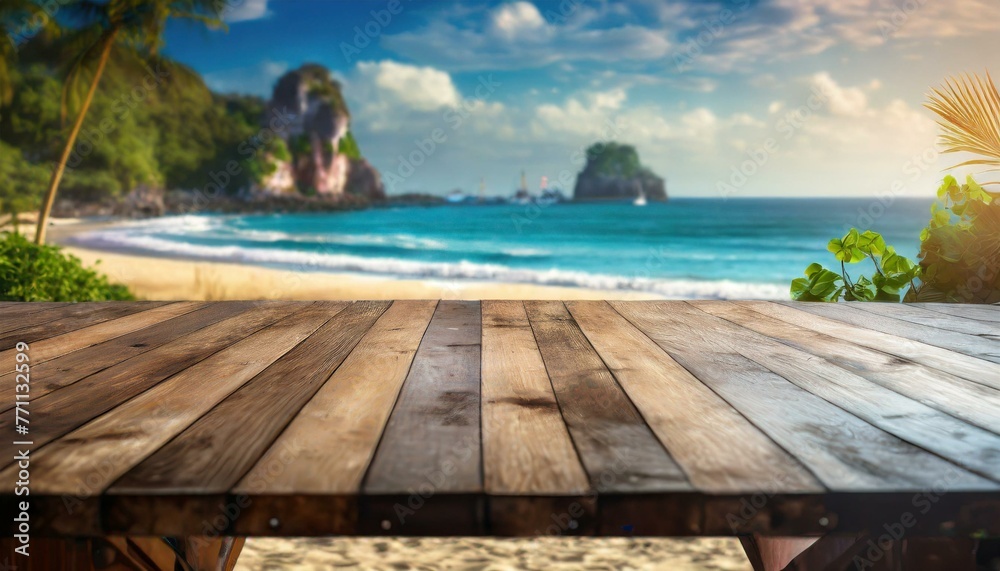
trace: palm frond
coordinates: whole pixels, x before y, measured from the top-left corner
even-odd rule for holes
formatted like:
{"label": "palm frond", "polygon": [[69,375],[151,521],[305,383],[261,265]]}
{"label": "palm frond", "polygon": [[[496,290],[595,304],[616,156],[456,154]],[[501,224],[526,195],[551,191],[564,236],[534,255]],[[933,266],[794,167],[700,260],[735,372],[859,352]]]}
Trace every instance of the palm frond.
{"label": "palm frond", "polygon": [[925,106],[940,117],[938,124],[944,129],[940,139],[944,153],[966,152],[984,157],[963,162],[954,167],[978,165],[1000,166],[1000,93],[988,72],[985,79],[976,74],[949,78],[944,86],[932,90]]}

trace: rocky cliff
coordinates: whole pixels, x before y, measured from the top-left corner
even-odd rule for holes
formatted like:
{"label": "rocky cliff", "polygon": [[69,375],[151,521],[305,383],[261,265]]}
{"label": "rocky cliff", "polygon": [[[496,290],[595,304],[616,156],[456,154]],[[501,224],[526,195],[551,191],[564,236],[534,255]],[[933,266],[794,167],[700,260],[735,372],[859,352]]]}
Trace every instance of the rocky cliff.
{"label": "rocky cliff", "polygon": [[661,201],[667,200],[665,181],[640,163],[636,149],[631,146],[611,142],[594,144],[587,149],[587,161],[585,167],[578,175],[574,192],[574,200],[634,199],[642,193],[648,200]]}
{"label": "rocky cliff", "polygon": [[347,193],[362,196],[372,200],[385,199],[384,188],[379,173],[361,157],[350,131],[350,115],[338,82],[332,79],[330,71],[320,65],[308,64],[281,77],[275,85],[266,116],[268,125],[283,140],[288,151],[288,157],[279,157],[272,173],[264,180],[262,187],[269,192],[278,193],[297,192],[304,194],[338,198]]}

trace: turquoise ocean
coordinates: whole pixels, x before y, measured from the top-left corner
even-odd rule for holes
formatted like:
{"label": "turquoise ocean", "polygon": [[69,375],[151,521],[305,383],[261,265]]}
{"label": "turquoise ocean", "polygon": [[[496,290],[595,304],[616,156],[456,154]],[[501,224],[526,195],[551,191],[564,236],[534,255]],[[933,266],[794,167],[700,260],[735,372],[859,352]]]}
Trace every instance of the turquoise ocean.
{"label": "turquoise ocean", "polygon": [[360,211],[314,214],[228,215],[192,214],[125,223],[74,237],[74,243],[95,248],[181,258],[236,262],[303,271],[359,273],[446,282],[466,280],[539,284],[641,292],[661,298],[787,299],[788,283],[813,261],[835,265],[825,244],[852,226],[879,231],[902,254],[915,258],[919,233],[928,220],[931,199],[898,199],[887,205],[875,199],[674,199],[641,207],[626,203],[506,204],[376,208]]}

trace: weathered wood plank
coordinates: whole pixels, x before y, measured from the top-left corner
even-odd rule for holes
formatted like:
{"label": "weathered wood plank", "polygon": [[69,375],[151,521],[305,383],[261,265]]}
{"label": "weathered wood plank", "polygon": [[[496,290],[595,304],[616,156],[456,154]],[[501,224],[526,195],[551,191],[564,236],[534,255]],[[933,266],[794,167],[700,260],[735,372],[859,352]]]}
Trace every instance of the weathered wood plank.
{"label": "weathered wood plank", "polygon": [[[66,354],[154,325],[167,319],[188,313],[205,305],[201,302],[174,302],[112,320],[32,343],[30,349],[31,363],[36,365]],[[7,373],[14,371],[12,364],[16,348],[0,352],[0,371]]]}
{"label": "weathered wood plank", "polygon": [[850,308],[868,312],[934,329],[940,329],[987,339],[1000,343],[1000,323],[986,322],[952,316],[908,304],[851,302],[842,304]]}
{"label": "weathered wood plank", "polygon": [[994,323],[1000,323],[1000,305],[962,304],[934,303],[916,303],[912,304],[907,304],[944,314],[960,318],[984,321]]}
{"label": "weathered wood plank", "polygon": [[525,308],[565,422],[594,489],[602,493],[623,492],[643,492],[692,489],[683,472],[670,456],[636,410],[571,316],[562,302],[524,302]]}
{"label": "weathered wood plank", "polygon": [[[73,430],[129,399],[147,390],[161,381],[201,361],[207,357],[289,314],[299,304],[287,303],[270,303],[263,306],[255,302],[225,304],[231,317],[170,342],[156,349],[115,365],[71,385],[32,400],[30,407],[32,440],[37,448]],[[0,462],[5,468],[13,457],[15,446],[8,441],[1,441],[0,446]],[[13,431],[14,409],[0,414],[0,430]]]}
{"label": "weathered wood plank", "polygon": [[483,331],[482,382],[483,444],[485,487],[488,493],[537,495],[552,494],[584,494],[590,491],[589,481],[578,457],[563,419],[522,302],[483,301]]}
{"label": "weathered wood plank", "polygon": [[[163,381],[150,389],[47,445],[32,455],[33,490],[41,494],[89,496],[100,493],[129,469],[193,423],[215,405],[301,342],[348,304],[328,302],[308,305]],[[14,471],[13,465],[0,474]]]}
{"label": "weathered wood plank", "polygon": [[[995,370],[1000,371],[1000,344],[994,340],[921,325],[890,317],[875,314],[871,312],[855,310],[842,304],[824,303],[799,303],[794,305],[795,309],[853,325],[857,327],[918,342],[927,346],[932,346],[951,351],[954,356],[951,360],[967,359],[969,355],[976,358],[992,362]],[[996,375],[997,385],[1000,389],[1000,375]],[[895,349],[897,343],[893,342],[891,346]]]}
{"label": "weathered wood plank", "polygon": [[698,489],[710,493],[736,493],[774,488],[775,482],[783,482],[783,487],[793,493],[817,492],[824,489],[802,465],[613,309],[606,302],[566,302],[571,314],[651,428]]}
{"label": "weathered wood plank", "polygon": [[0,314],[5,320],[25,316],[42,311],[59,307],[71,306],[71,302],[1,302],[4,304],[0,308]]}
{"label": "weathered wood plank", "polygon": [[[360,495],[362,481],[422,338],[436,307],[435,301],[396,301],[369,330],[330,378],[298,413],[273,444],[234,487],[233,494],[252,496],[271,496],[254,503],[240,520],[247,524],[254,521],[265,522],[281,501],[271,499],[283,495],[337,497]],[[280,478],[273,477],[271,470],[276,463],[286,466]],[[290,461],[283,460],[287,450],[294,450]]]}
{"label": "weathered wood plank", "polygon": [[944,475],[958,470],[959,476],[952,481],[953,489],[988,489],[996,485],[891,435],[801,388],[730,348],[727,343],[727,322],[684,304],[639,304],[613,301],[612,306],[660,345],[663,349],[809,468],[815,476],[833,491],[878,491],[923,490],[939,483]]}
{"label": "weathered wood plank", "polygon": [[0,333],[0,350],[12,350],[18,342],[32,343],[85,328],[85,327],[116,319],[148,309],[152,309],[166,304],[166,302],[133,302],[131,303],[89,303],[73,306],[74,311],[62,309],[65,313],[63,317],[41,324],[27,326],[5,333]]}
{"label": "weathered wood plank", "polygon": [[3,320],[0,324],[0,333],[11,331],[24,327],[43,323],[57,319],[61,316],[58,310],[65,309],[70,309],[75,305],[80,305],[66,302],[22,302],[6,307],[0,311]]}
{"label": "weathered wood plank", "polygon": [[1000,417],[995,413],[1000,407],[1000,394],[996,390],[937,369],[933,369],[898,356],[899,345],[912,342],[900,337],[885,343],[892,346],[884,348],[893,354],[854,344],[843,336],[850,338],[850,331],[862,331],[837,321],[829,320],[777,304],[753,302],[734,302],[756,312],[760,317],[746,321],[745,326],[753,328],[766,321],[771,336],[792,347],[824,359],[889,389],[1000,435]]}
{"label": "weathered wood plank", "polygon": [[113,494],[198,493],[226,493],[262,455],[288,423],[340,365],[364,334],[388,307],[389,302],[358,302],[343,310],[296,347],[234,392],[169,443],[123,476],[108,491]]}
{"label": "weathered wood plank", "polygon": [[[35,527],[48,523],[50,532],[57,532],[70,526],[91,534],[101,534],[99,495],[116,479],[183,430],[233,391],[304,339],[344,307],[347,303],[319,303],[306,307],[165,380],[154,387],[40,449],[32,454],[33,490],[36,495],[63,496],[71,501],[52,502],[43,521],[36,520]],[[13,465],[2,473],[15,473]]]}
{"label": "weathered wood plank", "polygon": [[[848,342],[852,345],[887,353],[975,382],[1000,390],[1000,365],[957,351],[946,349],[900,336],[872,330],[862,326],[823,316],[818,312],[823,310],[812,311],[808,309],[830,304],[816,303],[805,303],[791,304],[767,302],[738,302],[756,311],[813,331]],[[898,328],[905,329],[915,325],[906,323]],[[845,315],[851,315],[856,312],[850,312]]]}
{"label": "weathered wood plank", "polygon": [[[264,484],[265,473],[255,466],[236,486],[237,493],[297,493],[334,494],[359,492],[363,478],[422,338],[436,307],[435,301],[396,301],[367,332],[343,363],[316,394],[298,413],[274,444],[279,447],[285,442],[301,442],[302,456],[311,460],[308,465],[293,466],[280,480]],[[269,461],[270,450],[256,465],[263,466]],[[330,455],[325,452],[335,448],[338,454]]]}
{"label": "weathered wood plank", "polygon": [[[560,533],[587,533],[593,526],[592,520],[596,507],[593,498],[585,498],[593,491],[563,419],[522,302],[506,301],[483,301],[482,405],[484,485],[489,497],[489,515],[492,532],[509,535],[527,534],[550,527],[554,516],[562,523]],[[546,499],[538,496],[557,496]]]}
{"label": "weathered wood plank", "polygon": [[85,319],[89,316],[108,311],[116,312],[126,308],[132,304],[125,304],[106,302],[86,302],[53,307],[39,312],[34,312],[19,318],[5,318],[0,325],[0,338],[3,342],[0,347],[5,350],[11,348],[18,341],[17,334],[23,331],[25,337],[33,337],[38,340],[38,332],[48,325],[55,327],[70,327],[74,321]]}
{"label": "weathered wood plank", "polygon": [[444,528],[453,529],[457,525],[474,532],[485,532],[480,505],[474,499],[462,498],[455,502],[449,495],[483,493],[480,418],[481,315],[479,302],[441,301],[436,309],[417,351],[365,478],[362,489],[366,497],[362,501],[359,527],[368,533],[384,533],[383,522],[388,522],[393,533],[426,534]]}
{"label": "weathered wood plank", "polygon": [[[213,324],[238,312],[251,308],[253,304],[236,302],[212,304],[198,310],[171,318],[158,324],[125,336],[121,336],[31,367],[32,386],[31,391],[32,400],[37,400],[52,392],[66,387],[103,370],[153,350],[183,336]],[[12,407],[16,378],[14,373],[0,375],[0,409],[6,410]]]}
{"label": "weathered wood plank", "polygon": [[804,389],[896,436],[988,478],[1000,481],[1000,436],[972,425],[870,381],[835,364],[831,361],[785,344],[775,338],[794,336],[795,332],[785,323],[765,318],[745,307],[728,302],[699,301],[690,303],[699,309],[733,324],[719,328],[719,339],[744,356],[764,366]]}

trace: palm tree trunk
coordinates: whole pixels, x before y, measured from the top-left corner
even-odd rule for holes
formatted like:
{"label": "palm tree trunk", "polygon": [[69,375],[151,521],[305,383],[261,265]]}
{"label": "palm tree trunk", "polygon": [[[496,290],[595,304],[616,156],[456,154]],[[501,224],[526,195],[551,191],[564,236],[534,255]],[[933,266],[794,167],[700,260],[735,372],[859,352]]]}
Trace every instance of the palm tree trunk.
{"label": "palm tree trunk", "polygon": [[36,244],[44,244],[45,240],[48,221],[58,187],[75,144],[110,56],[118,30],[114,28],[105,36],[98,65],[93,77],[87,94],[60,158],[54,171],[38,216],[35,239]]}

